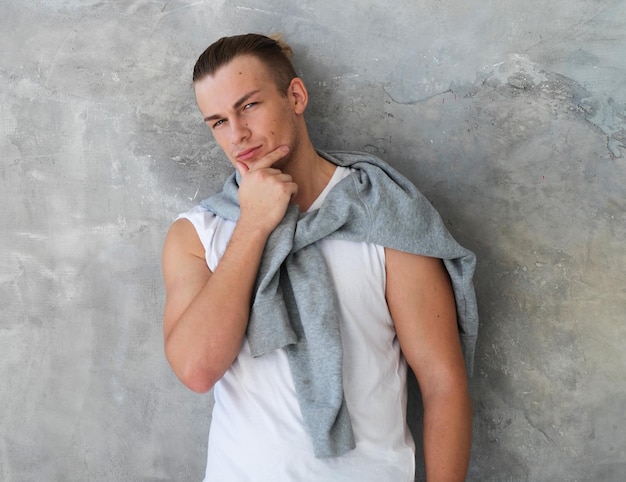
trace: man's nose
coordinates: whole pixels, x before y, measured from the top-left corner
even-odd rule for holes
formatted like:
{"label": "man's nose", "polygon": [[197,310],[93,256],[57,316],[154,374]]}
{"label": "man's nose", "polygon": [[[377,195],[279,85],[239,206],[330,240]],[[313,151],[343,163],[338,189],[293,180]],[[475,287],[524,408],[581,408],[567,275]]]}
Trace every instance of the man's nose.
{"label": "man's nose", "polygon": [[241,120],[237,119],[231,121],[231,142],[234,144],[238,144],[242,141],[246,139],[250,134],[250,130],[247,123]]}

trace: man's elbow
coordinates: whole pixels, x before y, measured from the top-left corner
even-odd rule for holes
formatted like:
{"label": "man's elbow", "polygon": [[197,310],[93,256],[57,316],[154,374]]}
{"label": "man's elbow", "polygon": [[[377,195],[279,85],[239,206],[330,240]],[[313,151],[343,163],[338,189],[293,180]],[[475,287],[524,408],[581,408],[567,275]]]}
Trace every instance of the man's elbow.
{"label": "man's elbow", "polygon": [[203,374],[191,373],[193,372],[186,373],[177,374],[178,377],[185,386],[194,392],[199,394],[203,394],[209,392],[213,387],[217,380],[213,380],[210,376],[206,376]]}
{"label": "man's elbow", "polygon": [[425,413],[429,413],[436,417],[451,420],[455,419],[459,421],[463,420],[467,427],[471,427],[473,415],[473,406],[469,390],[465,384],[453,384],[440,386],[423,395],[423,404]]}
{"label": "man's elbow", "polygon": [[418,379],[423,398],[430,398],[440,400],[447,400],[455,399],[460,402],[471,406],[471,401],[469,393],[468,380],[465,372],[459,369],[451,369],[449,370],[440,370],[434,375],[424,378]]}
{"label": "man's elbow", "polygon": [[205,393],[211,390],[217,381],[221,378],[222,374],[208,368],[202,362],[186,357],[182,359],[170,348],[166,344],[165,351],[166,357],[172,369],[180,381],[188,388],[194,392],[201,394]]}

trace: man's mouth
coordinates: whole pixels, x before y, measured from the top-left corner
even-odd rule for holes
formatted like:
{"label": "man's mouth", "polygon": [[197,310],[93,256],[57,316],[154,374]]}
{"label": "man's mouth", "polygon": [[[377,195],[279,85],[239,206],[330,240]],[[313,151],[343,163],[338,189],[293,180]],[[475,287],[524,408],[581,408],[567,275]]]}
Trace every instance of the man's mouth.
{"label": "man's mouth", "polygon": [[235,158],[239,161],[243,162],[248,161],[252,159],[257,155],[260,150],[260,146],[259,146],[251,148],[247,149],[246,149],[237,153]]}

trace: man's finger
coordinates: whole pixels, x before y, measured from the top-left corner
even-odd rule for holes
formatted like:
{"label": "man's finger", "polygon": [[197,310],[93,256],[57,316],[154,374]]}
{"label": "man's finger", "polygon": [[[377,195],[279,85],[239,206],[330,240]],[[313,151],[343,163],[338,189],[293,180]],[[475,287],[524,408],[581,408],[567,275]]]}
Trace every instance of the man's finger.
{"label": "man's finger", "polygon": [[240,175],[243,176],[249,171],[249,168],[243,162],[239,161],[237,161],[235,165],[236,169],[238,170]]}
{"label": "man's finger", "polygon": [[285,146],[281,146],[260,159],[253,165],[251,169],[254,170],[263,169],[271,167],[274,163],[284,157],[289,151],[289,147]]}

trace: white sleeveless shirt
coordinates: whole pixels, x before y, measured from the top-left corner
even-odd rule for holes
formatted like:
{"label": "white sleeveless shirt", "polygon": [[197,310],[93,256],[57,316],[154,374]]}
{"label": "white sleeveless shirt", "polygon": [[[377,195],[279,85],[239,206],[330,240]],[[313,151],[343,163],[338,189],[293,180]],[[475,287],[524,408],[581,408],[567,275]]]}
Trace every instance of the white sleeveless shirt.
{"label": "white sleeveless shirt", "polygon": [[[415,472],[414,443],[406,422],[406,363],[401,354],[394,326],[385,299],[385,263],[383,246],[337,240],[320,240],[318,244],[326,260],[338,294],[341,322],[344,391],[357,447],[339,458],[315,458],[312,445],[304,426],[286,353],[283,348],[253,359],[246,339],[235,362],[215,385],[213,391],[215,400],[209,437],[205,482],[266,482],[321,481],[396,482],[413,481]],[[199,206],[178,217],[187,219],[193,224],[205,249],[207,265],[214,272],[234,229],[235,223],[221,219]],[[318,209],[332,187],[351,171],[338,166],[333,176],[310,210]]]}

